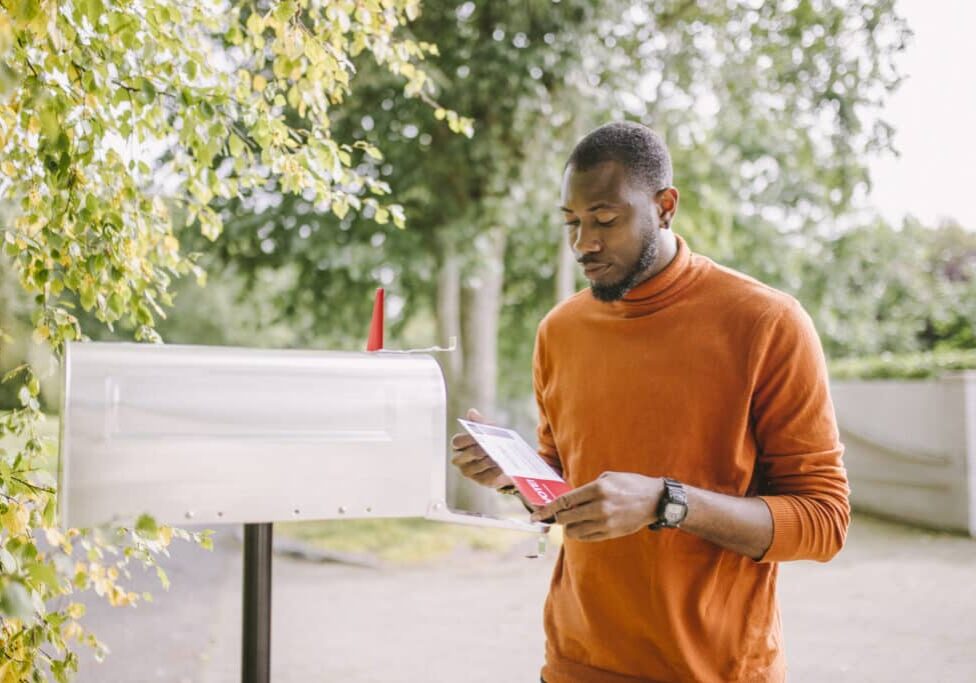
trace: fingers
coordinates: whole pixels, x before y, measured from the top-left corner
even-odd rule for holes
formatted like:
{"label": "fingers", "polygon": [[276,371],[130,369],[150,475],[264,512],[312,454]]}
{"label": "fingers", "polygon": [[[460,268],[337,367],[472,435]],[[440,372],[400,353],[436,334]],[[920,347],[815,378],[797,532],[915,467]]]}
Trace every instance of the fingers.
{"label": "fingers", "polygon": [[500,478],[504,476],[501,470],[496,467],[481,472],[470,477],[472,480],[481,485],[492,488],[497,488]]}
{"label": "fingers", "polygon": [[[462,475],[482,485],[496,487],[511,483],[510,479],[506,476],[498,466],[485,452],[473,437],[467,433],[457,433],[452,436],[451,441],[452,448],[455,452],[451,462],[458,467]],[[490,424],[475,408],[467,410],[466,417],[468,421]]]}
{"label": "fingers", "polygon": [[[477,444],[475,440],[469,433],[464,432],[453,435],[451,441],[452,447],[456,450],[461,450]],[[466,412],[465,419],[474,422],[489,424],[493,424],[485,419],[477,409],[471,408]]]}
{"label": "fingers", "polygon": [[485,419],[477,409],[471,408],[466,412],[466,419],[473,422],[486,423],[488,422]]}
{"label": "fingers", "polygon": [[470,447],[464,450],[457,451],[451,461],[460,471],[462,475],[483,485],[490,486],[495,486],[497,481],[504,477],[503,473],[496,463],[478,447]]}
{"label": "fingers", "polygon": [[603,520],[608,516],[604,505],[598,501],[592,501],[585,504],[555,513],[555,522],[564,525],[568,527],[572,525],[594,520]]}
{"label": "fingers", "polygon": [[453,450],[463,450],[477,445],[476,441],[470,434],[464,433],[457,433],[452,436],[451,443]]}
{"label": "fingers", "polygon": [[485,459],[490,459],[488,455],[479,447],[471,447],[461,450],[456,450],[451,462],[460,467],[462,467],[474,462]]}
{"label": "fingers", "polygon": [[465,469],[469,472],[471,476],[477,476],[489,472],[501,472],[500,468],[489,458],[485,458],[481,460],[473,462],[467,467]]}
{"label": "fingers", "polygon": [[568,493],[538,508],[530,517],[531,521],[536,522],[555,518],[556,513],[565,509],[563,499],[570,494]]}
{"label": "fingers", "polygon": [[494,487],[495,482],[502,476],[501,470],[493,466],[473,469],[469,468],[459,468],[461,474],[465,477],[483,485]]}
{"label": "fingers", "polygon": [[597,498],[600,490],[596,482],[592,482],[579,488],[566,493],[547,504],[539,508],[532,516],[533,521],[539,521],[553,516],[560,512],[568,510],[587,503]]}
{"label": "fingers", "polygon": [[589,521],[582,522],[564,527],[564,536],[581,541],[597,541],[609,539],[613,536],[601,522]]}
{"label": "fingers", "polygon": [[492,487],[497,487],[498,483],[504,476],[502,471],[493,462],[486,458],[485,461],[477,462],[467,466],[459,468],[462,475],[482,485]]}
{"label": "fingers", "polygon": [[490,468],[498,469],[497,464],[490,458],[484,455],[480,456],[472,455],[463,452],[452,459],[452,464],[458,467],[465,476],[469,476],[477,474]]}

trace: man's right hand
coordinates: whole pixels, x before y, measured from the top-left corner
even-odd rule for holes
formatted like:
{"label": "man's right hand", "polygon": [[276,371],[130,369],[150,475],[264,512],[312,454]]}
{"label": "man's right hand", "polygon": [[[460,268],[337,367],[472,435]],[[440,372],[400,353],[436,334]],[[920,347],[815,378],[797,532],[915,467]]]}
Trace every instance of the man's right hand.
{"label": "man's right hand", "polygon": [[[451,442],[454,453],[452,463],[457,466],[462,475],[482,485],[496,489],[512,485],[512,481],[484,451],[470,434],[464,432],[453,435]],[[489,424],[476,409],[469,409],[466,415],[467,420],[474,422]]]}

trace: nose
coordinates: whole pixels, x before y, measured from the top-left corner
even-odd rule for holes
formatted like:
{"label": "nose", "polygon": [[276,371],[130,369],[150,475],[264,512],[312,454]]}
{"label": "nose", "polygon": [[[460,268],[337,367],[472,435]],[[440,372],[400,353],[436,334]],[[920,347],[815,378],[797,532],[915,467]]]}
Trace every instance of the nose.
{"label": "nose", "polygon": [[602,249],[602,243],[596,230],[580,225],[573,235],[571,241],[571,246],[575,256],[578,259],[585,255],[599,253]]}

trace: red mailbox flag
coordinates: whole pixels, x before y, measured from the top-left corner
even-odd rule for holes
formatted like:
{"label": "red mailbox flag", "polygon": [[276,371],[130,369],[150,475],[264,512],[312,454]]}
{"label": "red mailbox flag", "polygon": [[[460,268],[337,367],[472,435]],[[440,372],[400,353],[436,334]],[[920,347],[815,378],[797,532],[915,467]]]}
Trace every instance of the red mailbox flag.
{"label": "red mailbox flag", "polygon": [[376,291],[372,316],[366,348],[366,351],[377,351],[383,349],[384,307],[384,289],[379,287]]}

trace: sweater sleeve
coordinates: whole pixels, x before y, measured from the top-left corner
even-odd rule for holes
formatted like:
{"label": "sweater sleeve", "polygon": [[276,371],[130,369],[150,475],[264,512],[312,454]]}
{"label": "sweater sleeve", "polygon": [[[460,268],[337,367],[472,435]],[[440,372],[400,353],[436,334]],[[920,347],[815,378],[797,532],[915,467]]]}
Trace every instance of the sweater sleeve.
{"label": "sweater sleeve", "polygon": [[543,398],[545,384],[544,377],[545,356],[543,346],[543,329],[540,325],[535,342],[532,367],[533,373],[533,388],[538,409],[537,438],[539,455],[558,472],[562,473],[562,468]]}
{"label": "sweater sleeve", "polygon": [[758,492],[770,510],[773,521],[772,543],[760,561],[769,562],[807,559],[827,561],[839,552],[844,543],[850,519],[849,490],[830,391],[823,350],[811,319],[794,299],[785,306],[775,306],[759,320],[753,346],[755,382],[751,409],[758,449]]}

